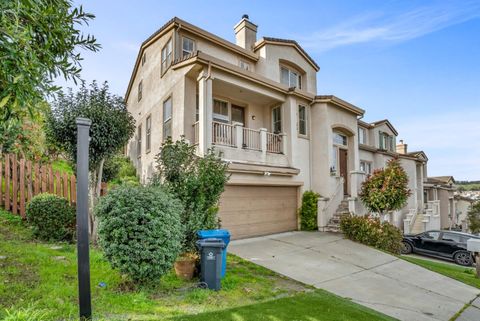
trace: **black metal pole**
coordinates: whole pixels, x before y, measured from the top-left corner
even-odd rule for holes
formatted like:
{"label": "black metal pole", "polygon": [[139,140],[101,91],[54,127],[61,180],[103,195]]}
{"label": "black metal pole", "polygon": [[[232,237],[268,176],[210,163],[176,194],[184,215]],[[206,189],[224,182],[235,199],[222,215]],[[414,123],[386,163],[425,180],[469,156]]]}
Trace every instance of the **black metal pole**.
{"label": "black metal pole", "polygon": [[77,223],[78,279],[79,293],[79,308],[80,320],[90,320],[92,316],[91,301],[90,276],[89,251],[88,204],[88,181],[89,159],[89,132],[91,120],[84,118],[76,118],[77,130],[77,196],[76,213]]}

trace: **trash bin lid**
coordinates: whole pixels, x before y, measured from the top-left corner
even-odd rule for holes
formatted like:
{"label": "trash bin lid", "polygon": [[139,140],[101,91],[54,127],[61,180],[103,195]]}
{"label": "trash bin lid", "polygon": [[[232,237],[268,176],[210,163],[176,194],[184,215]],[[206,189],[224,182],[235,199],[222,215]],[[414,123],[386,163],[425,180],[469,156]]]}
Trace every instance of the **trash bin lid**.
{"label": "trash bin lid", "polygon": [[196,245],[201,248],[202,247],[214,247],[225,248],[226,243],[222,240],[217,238],[205,238],[207,239],[203,239],[196,241]]}
{"label": "trash bin lid", "polygon": [[201,230],[197,231],[197,236],[202,239],[208,238],[221,237],[230,237],[230,233],[228,230],[224,229],[213,229],[211,230]]}

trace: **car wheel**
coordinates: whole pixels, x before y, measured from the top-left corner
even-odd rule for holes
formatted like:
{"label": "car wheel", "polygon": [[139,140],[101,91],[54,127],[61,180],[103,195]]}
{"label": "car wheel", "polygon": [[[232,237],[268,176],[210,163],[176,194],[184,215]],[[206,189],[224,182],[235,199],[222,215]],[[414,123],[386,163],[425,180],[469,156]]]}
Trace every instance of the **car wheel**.
{"label": "car wheel", "polygon": [[412,253],[413,249],[410,243],[403,241],[402,240],[401,254],[408,254]]}
{"label": "car wheel", "polygon": [[471,266],[473,262],[471,253],[466,251],[462,251],[455,253],[455,254],[453,258],[456,264],[464,266]]}

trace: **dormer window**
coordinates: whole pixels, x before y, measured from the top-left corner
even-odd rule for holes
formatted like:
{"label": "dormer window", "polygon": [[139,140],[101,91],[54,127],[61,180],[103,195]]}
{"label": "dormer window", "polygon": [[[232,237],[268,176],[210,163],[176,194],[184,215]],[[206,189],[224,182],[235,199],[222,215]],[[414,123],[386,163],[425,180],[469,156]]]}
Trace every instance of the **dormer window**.
{"label": "dormer window", "polygon": [[395,137],[384,132],[379,132],[379,149],[384,150],[390,151],[391,152],[395,152],[396,147],[395,149],[396,144],[395,141]]}
{"label": "dormer window", "polygon": [[194,52],[195,48],[195,41],[191,39],[186,37],[182,37],[182,57],[185,57],[192,54]]}
{"label": "dormer window", "polygon": [[288,68],[282,66],[281,69],[281,83],[286,85],[290,88],[291,87],[295,87],[301,89],[302,87],[302,78],[300,74],[298,72]]}

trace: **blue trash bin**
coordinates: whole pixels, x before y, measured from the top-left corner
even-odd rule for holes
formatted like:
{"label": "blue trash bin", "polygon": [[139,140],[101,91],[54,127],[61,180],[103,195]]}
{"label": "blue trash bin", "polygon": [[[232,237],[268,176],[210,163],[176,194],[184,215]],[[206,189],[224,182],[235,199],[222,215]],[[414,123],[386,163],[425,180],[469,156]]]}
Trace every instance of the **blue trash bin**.
{"label": "blue trash bin", "polygon": [[227,251],[227,247],[230,241],[230,233],[228,230],[224,229],[215,229],[213,230],[201,230],[197,232],[197,235],[200,240],[205,239],[212,238],[216,238],[220,239],[225,243],[225,247],[222,251],[222,264],[221,277],[223,278],[225,275],[226,271]]}

